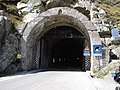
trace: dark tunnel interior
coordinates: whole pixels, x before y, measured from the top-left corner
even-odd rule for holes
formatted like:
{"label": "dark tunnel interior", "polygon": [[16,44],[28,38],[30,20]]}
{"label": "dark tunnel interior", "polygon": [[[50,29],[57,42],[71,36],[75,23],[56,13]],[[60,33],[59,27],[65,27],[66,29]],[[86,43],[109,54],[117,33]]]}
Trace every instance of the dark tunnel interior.
{"label": "dark tunnel interior", "polygon": [[82,40],[78,39],[70,38],[72,39],[67,38],[69,39],[63,39],[58,42],[58,44],[57,42],[53,48],[52,53],[52,58],[49,64],[51,64],[49,65],[53,67],[64,68],[76,68],[74,67],[82,68],[83,60],[83,45],[84,47],[83,43],[84,43]]}
{"label": "dark tunnel interior", "polygon": [[43,38],[45,39],[46,42],[47,40],[48,45],[46,45],[47,47],[45,48],[49,50],[45,51],[49,53],[50,54],[46,54],[46,57],[49,57],[48,62],[48,67],[51,68],[57,68],[61,69],[61,68],[65,69],[70,68],[78,68],[82,69],[82,68],[84,65],[84,61],[83,52],[84,48],[85,40],[84,36],[77,30],[74,28],[66,26],[59,26],[61,27],[57,27],[50,30],[46,32]]}

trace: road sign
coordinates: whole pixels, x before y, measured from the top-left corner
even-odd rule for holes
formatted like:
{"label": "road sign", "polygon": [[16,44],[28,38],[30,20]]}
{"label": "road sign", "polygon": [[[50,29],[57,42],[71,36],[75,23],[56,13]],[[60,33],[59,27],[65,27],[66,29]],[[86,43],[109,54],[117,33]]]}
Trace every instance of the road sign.
{"label": "road sign", "polygon": [[102,45],[93,45],[93,54],[96,56],[102,56]]}
{"label": "road sign", "polygon": [[84,50],[84,56],[90,56],[90,51],[88,47],[87,46]]}

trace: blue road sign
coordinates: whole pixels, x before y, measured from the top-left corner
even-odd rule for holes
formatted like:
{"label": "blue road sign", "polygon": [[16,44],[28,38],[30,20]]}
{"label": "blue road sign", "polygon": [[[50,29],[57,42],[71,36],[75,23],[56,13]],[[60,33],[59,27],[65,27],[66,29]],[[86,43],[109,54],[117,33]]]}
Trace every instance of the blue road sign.
{"label": "blue road sign", "polygon": [[102,45],[93,45],[93,54],[96,56],[102,56]]}

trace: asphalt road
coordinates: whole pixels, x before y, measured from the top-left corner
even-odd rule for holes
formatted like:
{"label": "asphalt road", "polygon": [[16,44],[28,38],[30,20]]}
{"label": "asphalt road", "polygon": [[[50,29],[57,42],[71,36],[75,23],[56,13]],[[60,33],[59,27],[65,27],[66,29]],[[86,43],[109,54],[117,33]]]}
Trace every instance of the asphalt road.
{"label": "asphalt road", "polygon": [[[72,71],[46,71],[42,72],[34,73],[25,74],[25,73],[21,75],[12,76],[4,77],[0,78],[0,90],[116,90],[114,89],[116,84],[115,82],[113,83],[107,83],[106,81],[99,79],[95,79],[90,77],[89,72]],[[112,81],[107,81],[110,82]],[[105,84],[106,82],[106,86]]]}

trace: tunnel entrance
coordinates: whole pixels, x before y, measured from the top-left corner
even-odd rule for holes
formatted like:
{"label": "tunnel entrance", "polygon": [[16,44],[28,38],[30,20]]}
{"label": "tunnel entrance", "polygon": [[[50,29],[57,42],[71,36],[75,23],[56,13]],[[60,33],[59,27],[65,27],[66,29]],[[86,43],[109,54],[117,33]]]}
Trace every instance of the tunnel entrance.
{"label": "tunnel entrance", "polygon": [[[59,46],[59,42],[63,43],[62,41],[67,42],[65,43],[70,43],[75,40],[76,44],[78,44],[77,41],[78,40],[79,41],[83,40],[83,43],[81,43],[85,49],[87,46],[89,50],[85,52],[85,50],[84,51],[84,55],[86,55],[85,53],[89,54],[89,59],[88,56],[85,56],[85,65],[90,65],[90,69],[92,74],[99,69],[99,65],[98,61],[100,60],[96,60],[96,56],[94,53],[93,45],[102,45],[101,42],[97,29],[94,25],[85,15],[78,11],[72,8],[66,7],[55,7],[57,8],[52,8],[47,10],[47,11],[40,13],[40,15],[33,20],[31,20],[25,27],[23,31],[21,28],[18,28],[22,36],[20,40],[20,50],[22,65],[22,69],[25,70],[30,70],[35,69],[44,68],[52,66],[54,59],[55,58],[59,56],[60,58],[64,56],[61,52],[63,51],[61,48],[60,50],[62,51],[55,52],[57,51],[57,47],[60,47],[68,45],[69,44],[64,44],[61,46]],[[84,59],[82,59],[82,66],[84,66]],[[71,53],[67,54],[65,54],[66,58],[68,55],[71,55]],[[66,51],[69,51],[69,49],[64,50]],[[55,53],[59,54],[60,55],[55,55]],[[83,48],[79,50],[82,50],[83,52]],[[100,54],[101,55],[100,58],[102,58],[102,55]],[[73,64],[73,65],[77,66],[78,65]],[[65,65],[67,66],[68,65],[69,67],[69,64]],[[74,50],[73,48],[71,51]],[[80,56],[80,57],[84,58],[81,56]]]}
{"label": "tunnel entrance", "polygon": [[85,44],[85,40],[84,36],[80,32],[75,29],[71,27],[65,26],[59,26],[61,27],[57,27],[50,30],[46,32],[43,36],[40,41],[41,41],[41,46],[42,46],[40,50],[41,54],[40,57],[41,55],[40,62],[40,68],[47,67],[47,68],[62,69],[69,69],[73,68],[74,69],[78,69],[82,70],[84,67],[84,61],[83,52]]}

